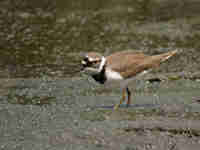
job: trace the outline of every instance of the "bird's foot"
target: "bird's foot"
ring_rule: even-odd
[[[130,107],[130,103],[127,103],[126,106],[127,108]]]
[[[113,109],[116,110],[120,107],[120,104],[115,104]]]

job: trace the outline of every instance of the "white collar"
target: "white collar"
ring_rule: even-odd
[[[101,72],[102,71],[104,66],[105,66],[106,62],[106,58],[103,56],[101,60],[100,67],[99,65],[98,72]]]

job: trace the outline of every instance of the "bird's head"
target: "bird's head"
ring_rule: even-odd
[[[87,73],[92,74],[99,73],[99,70],[100,72],[105,63],[103,60],[106,58],[99,53],[95,52],[90,52],[88,53],[85,55],[84,56],[81,62],[82,66],[82,68],[84,71],[85,72],[89,72]]]

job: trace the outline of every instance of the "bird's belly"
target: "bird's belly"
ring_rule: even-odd
[[[120,74],[120,73],[114,71],[109,69],[106,69],[105,74],[106,72],[106,78],[108,81],[111,80],[123,80],[123,78]]]

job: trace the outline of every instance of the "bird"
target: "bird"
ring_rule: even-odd
[[[167,60],[176,54],[177,54],[178,50],[174,50],[160,54],[154,55],[147,55],[142,52],[138,51],[137,51],[123,50],[125,51],[121,51],[115,52],[107,56],[103,56],[101,53],[95,52],[90,52],[86,53],[82,59],[81,63],[83,72],[90,75],[93,79],[101,84],[111,83],[109,81],[113,81],[118,83],[122,85],[122,96],[120,101],[119,104],[115,104],[113,108],[115,110],[119,108],[121,104],[125,101],[126,93],[127,95],[128,100],[127,98],[126,107],[130,106],[131,102],[131,92],[128,87],[129,84],[131,80],[135,80],[138,76],[142,76],[150,71],[155,68],[159,67],[161,63]]]

